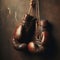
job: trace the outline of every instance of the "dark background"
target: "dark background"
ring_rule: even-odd
[[[51,56],[46,56],[42,57],[38,55],[34,55],[24,54],[26,53],[16,51],[12,46],[11,42],[11,38],[13,34],[13,32],[15,28],[20,22],[21,20],[22,22],[22,18],[24,15],[25,14],[28,12],[29,6],[29,0],[0,0],[0,60],[60,60],[60,0],[40,0],[40,5],[41,15],[41,19],[46,19],[53,25],[52,36],[55,38],[51,40],[55,42],[55,43],[54,47],[52,47],[56,49],[52,51],[55,53],[53,53],[53,57],[52,54],[49,55]],[[52,44],[51,47],[53,46]],[[51,53],[53,52],[49,52]]]

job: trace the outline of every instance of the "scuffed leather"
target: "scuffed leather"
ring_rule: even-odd
[[[34,36],[36,37],[32,40],[34,41],[31,41],[28,45],[28,49],[30,52],[37,53],[44,52],[46,50],[46,46],[45,46],[49,37],[49,34],[47,30],[48,22],[47,20],[41,20],[40,23],[38,22],[40,26],[41,36],[40,34],[40,39],[36,39],[37,36]]]
[[[19,50],[27,47],[27,44],[32,40],[35,30],[36,17],[35,19],[34,17],[27,14],[24,19],[25,22],[19,25],[16,29],[13,35],[12,42],[14,47]]]
[[[48,38],[48,32],[46,27],[47,25],[47,21],[42,20],[41,22],[40,20],[40,28],[42,29],[41,33],[40,37],[41,35],[41,39],[39,40],[37,40],[35,39],[36,35],[35,37],[36,27],[37,19],[32,16],[31,16],[27,14],[24,19],[24,23],[20,24],[16,29],[13,36],[12,41],[13,45],[16,49],[20,50],[24,49],[22,50],[26,49],[30,52],[35,52],[33,53],[44,51],[45,48],[44,45],[46,42]],[[29,44],[32,42],[33,46],[32,48],[32,45]],[[31,49],[32,49],[32,50],[31,51]]]

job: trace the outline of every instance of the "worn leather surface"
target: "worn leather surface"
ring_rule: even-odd
[[[40,0],[40,5],[41,15],[41,19],[47,19],[52,25],[52,29],[51,34],[52,32],[52,37],[50,38],[53,38],[50,44],[51,44],[51,48],[53,45],[53,49],[54,48],[52,52],[50,52],[50,50],[49,49],[49,53],[51,53],[48,57],[48,53],[47,55],[45,54],[46,55],[38,54],[40,55],[32,54],[33,55],[27,54],[25,53],[20,51],[20,52],[15,50],[12,46],[11,43],[11,38],[13,34],[14,28],[15,30],[16,25],[19,25],[20,21],[22,21],[22,19],[21,19],[25,13],[27,13],[29,6],[29,0],[4,0],[6,1],[1,0],[1,4],[0,7],[1,5],[0,12],[0,56],[1,60],[60,60],[60,0]],[[10,17],[7,11],[8,6],[10,9],[11,13]],[[17,12],[17,17],[16,15]],[[53,43],[55,44],[52,44]]]

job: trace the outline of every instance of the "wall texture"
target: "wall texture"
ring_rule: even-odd
[[[53,55],[52,57],[52,53],[50,56],[47,55],[42,57],[43,56],[38,55],[34,55],[24,54],[23,52],[19,52],[15,50],[12,46],[10,40],[11,42],[11,38],[14,30],[16,26],[17,25],[21,22],[19,21],[22,21],[22,18],[24,15],[25,14],[28,12],[29,4],[29,0],[0,0],[0,4],[1,2],[0,7],[0,60],[60,60],[60,0],[40,0],[40,5],[41,15],[41,19],[46,19],[53,25],[53,29],[52,34],[54,38],[52,41],[56,42],[55,43],[56,48],[54,47],[52,48],[55,48]],[[52,44],[51,47],[53,46]],[[9,13],[8,11],[9,9]],[[53,52],[49,52],[51,53]]]

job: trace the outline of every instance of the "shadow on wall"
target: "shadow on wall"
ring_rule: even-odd
[[[47,44],[46,43],[46,48],[47,48],[45,52],[42,54],[41,55],[43,59],[43,60],[46,59],[50,60],[54,60],[55,56],[56,58],[57,52],[57,46],[56,41],[53,35],[52,36],[53,26],[51,23],[48,23],[48,26],[47,26],[49,34],[49,38]]]

